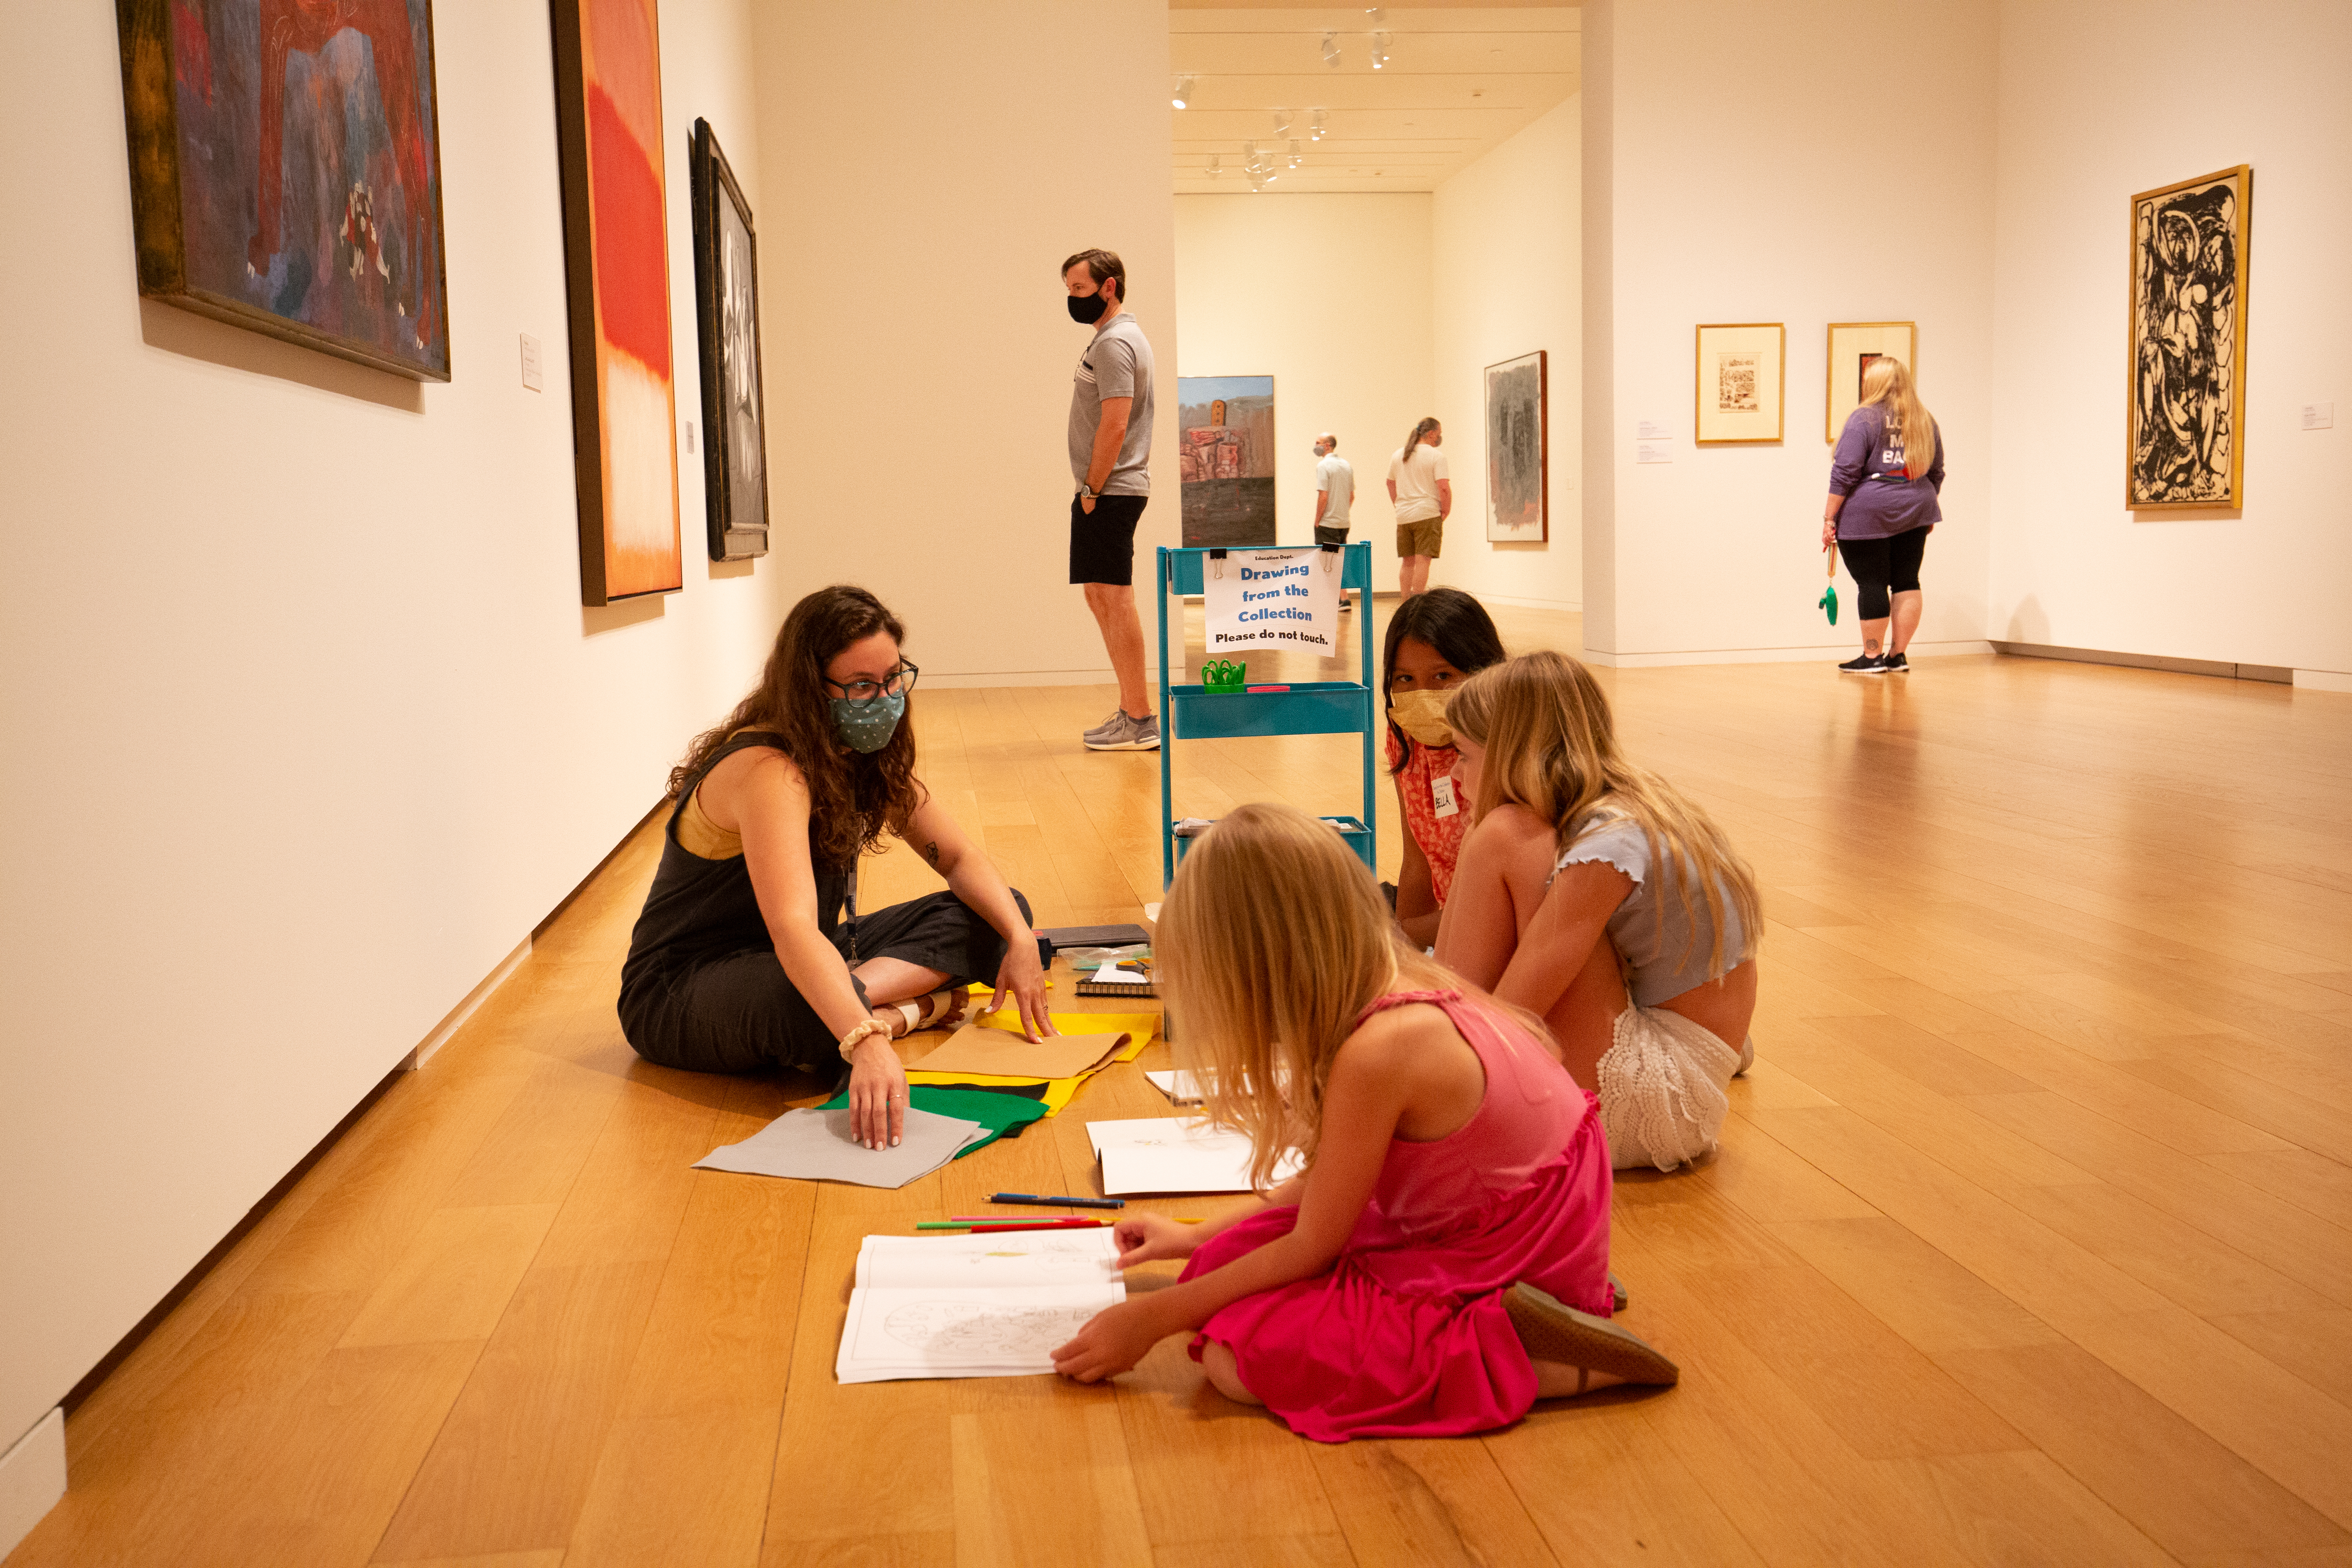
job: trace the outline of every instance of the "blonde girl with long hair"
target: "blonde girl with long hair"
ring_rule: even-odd
[[[1054,1354],[1057,1371],[1087,1383],[1128,1370],[1167,1334],[1192,1332],[1191,1352],[1226,1397],[1270,1408],[1299,1434],[1319,1440],[1454,1435],[1499,1427],[1521,1417],[1535,1400],[1621,1383],[1673,1383],[1675,1364],[1608,1319],[1610,1170],[1592,1100],[1560,1068],[1532,1018],[1464,989],[1456,977],[1399,942],[1372,874],[1326,825],[1286,805],[1247,805],[1193,843],[1168,893],[1157,931],[1158,977],[1207,1090],[1207,1115],[1250,1136],[1258,1206],[1198,1226],[1140,1213],[1117,1222],[1122,1268],[1158,1258],[1190,1258],[1179,1284],[1105,1310]],[[1295,1157],[1305,1172],[1277,1184],[1276,1171]]]
[[[1920,621],[1924,602],[1918,576],[1927,534],[1940,520],[1939,494],[1945,473],[1942,433],[1919,397],[1908,367],[1891,355],[1881,355],[1864,368],[1860,385],[1861,401],[1845,424],[1835,450],[1822,526],[1822,549],[1835,546],[1857,585],[1863,652],[1838,668],[1862,676],[1908,673],[1906,649]]]
[[[1753,873],[1706,811],[1660,776],[1628,762],[1618,750],[1609,702],[1586,666],[1548,650],[1524,656],[1475,675],[1450,697],[1446,712],[1461,753],[1455,779],[1473,816],[1436,947],[1437,957],[1472,982],[1544,1017],[1575,1080],[1596,1090],[1614,1167],[1672,1170],[1713,1150],[1727,1107],[1727,1085],[1753,1058],[1747,1037],[1758,991],[1754,943],[1762,918]]]

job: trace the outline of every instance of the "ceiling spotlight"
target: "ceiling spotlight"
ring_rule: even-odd
[[[1339,65],[1341,58],[1336,32],[1328,30],[1322,34],[1321,57],[1327,67],[1337,68]]]
[[[1366,7],[1366,15],[1370,25],[1376,28],[1383,25],[1385,18],[1384,7],[1378,5]]]
[[[1326,133],[1327,110],[1318,107],[1310,111],[1309,139],[1319,142]]]
[[[1186,110],[1193,94],[1195,77],[1189,75],[1179,77],[1171,98],[1172,107],[1177,110]]]
[[[1291,127],[1292,118],[1290,109],[1276,106],[1272,111],[1276,135],[1280,136],[1287,134]]]
[[[1381,70],[1390,60],[1391,35],[1384,31],[1372,34],[1370,58],[1372,68]]]
[[[1212,179],[1221,178],[1223,172],[1220,156],[1213,154],[1208,163],[1206,170],[1207,176]]]
[[[1289,142],[1286,158],[1286,166],[1293,169],[1300,167],[1303,163],[1303,155],[1299,140],[1292,137]]]

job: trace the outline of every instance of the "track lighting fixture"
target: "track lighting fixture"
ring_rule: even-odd
[[[1382,69],[1390,60],[1390,51],[1391,35],[1384,31],[1372,34],[1370,62],[1373,69]]]
[[[1277,137],[1286,135],[1291,128],[1292,121],[1291,110],[1284,107],[1276,107],[1272,111],[1275,128],[1275,132]]]
[[[1205,172],[1208,177],[1213,180],[1221,177],[1223,172],[1222,168],[1220,155],[1212,154]]]
[[[1321,47],[1321,57],[1327,67],[1335,68],[1339,66],[1341,59],[1336,31],[1327,30],[1322,34]]]
[[[1310,111],[1309,140],[1319,142],[1326,133],[1327,110],[1318,107]]]
[[[1171,98],[1172,107],[1177,110],[1188,109],[1193,94],[1195,78],[1188,75],[1179,77]]]
[[[1286,163],[1286,168],[1297,169],[1303,164],[1303,154],[1299,139],[1292,138],[1289,142]]]

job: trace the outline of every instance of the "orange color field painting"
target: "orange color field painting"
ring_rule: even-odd
[[[555,0],[556,58],[563,180],[583,601],[590,605],[682,587],[657,27],[655,0]]]

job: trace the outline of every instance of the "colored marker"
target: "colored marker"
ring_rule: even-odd
[[[1120,1199],[1076,1196],[1053,1196],[1004,1192],[992,1194],[989,1201],[1003,1204],[1055,1206],[1061,1205],[1112,1209],[1124,1208],[1125,1201]]]
[[[1108,1228],[1108,1222],[1097,1222],[1076,1225],[1060,1225],[1034,1223],[988,1226],[961,1226],[928,1222],[917,1224],[917,1230],[948,1230],[976,1234],[994,1234],[1003,1232],[1060,1231],[1082,1228]]]
[[[1015,1215],[952,1216],[943,1221],[918,1223],[933,1226],[984,1226],[1006,1225],[1035,1226],[1056,1225],[1066,1226],[1098,1226],[1114,1223],[1107,1219],[1074,1216],[1041,1215]]]

